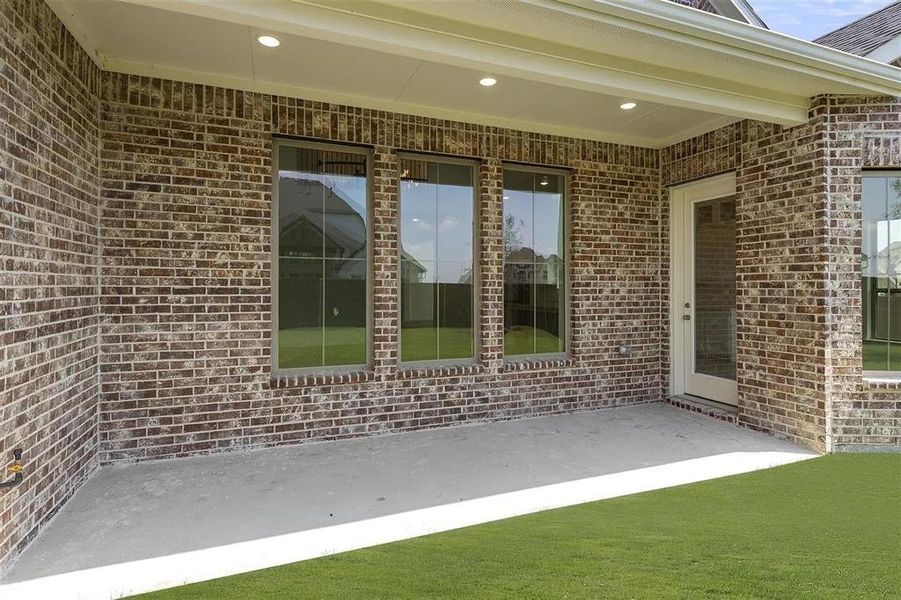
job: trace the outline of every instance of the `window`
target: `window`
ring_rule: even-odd
[[[565,238],[566,234],[565,191],[567,179],[565,175],[547,171],[527,170],[515,167],[505,169],[503,199],[504,288],[504,356],[561,353],[565,351],[566,293]]]
[[[469,359],[474,356],[473,298],[474,288],[473,249],[474,227],[474,167],[468,162],[404,156],[401,161],[400,194],[400,263],[401,275],[400,355],[402,362]]]
[[[901,371],[901,173],[871,172],[864,174],[862,190],[862,243],[863,369],[869,371]]]
[[[284,141],[276,143],[278,175],[274,201],[274,245],[277,249],[274,278],[276,285],[274,360],[278,370],[365,365],[367,360],[368,155],[362,150],[316,145],[302,145]]]

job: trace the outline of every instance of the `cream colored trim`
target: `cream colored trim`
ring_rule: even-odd
[[[736,193],[736,175],[735,171],[676,186],[670,188],[670,298],[670,368],[670,395],[693,394],[730,405],[737,405],[737,386],[734,382],[693,372],[694,346],[690,334],[693,327],[687,327],[683,317],[686,312],[692,317],[690,324],[695,322],[694,315],[695,307],[685,308],[686,301],[693,304],[694,256],[690,249],[692,222],[692,207],[695,202],[729,196]]]
[[[809,100],[801,96],[788,96],[684,72],[648,67],[642,72],[630,61],[524,36],[525,32],[515,34],[459,23],[408,10],[400,10],[381,2],[338,4],[292,1],[287,3],[261,2],[246,3],[218,0],[161,4],[152,0],[125,0],[133,3],[329,41],[340,40],[354,46],[470,68],[604,94],[620,95],[627,93],[634,98],[742,118],[759,119],[793,126],[806,122]],[[566,7],[561,2],[553,2],[554,7]]]

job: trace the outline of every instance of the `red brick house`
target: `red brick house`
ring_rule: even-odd
[[[901,449],[901,330],[898,261],[901,215],[901,69],[766,30],[744,2],[639,2],[534,0],[520,3],[289,2],[251,3],[57,2],[0,0],[0,279],[0,395],[0,451],[6,460],[20,447],[27,472],[21,484],[0,491],[0,559],[12,557],[100,465],[642,403],[674,402],[825,452]]]

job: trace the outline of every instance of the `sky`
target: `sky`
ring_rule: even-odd
[[[895,0],[750,0],[751,4],[770,29],[806,40],[811,40],[834,30],[893,2]]]

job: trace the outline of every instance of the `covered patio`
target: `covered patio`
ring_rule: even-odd
[[[0,588],[0,598],[32,599],[110,598],[218,577],[538,511],[767,468],[810,458],[817,454],[757,433],[665,404],[638,406],[352,440],[103,468],[74,496],[19,559]]]

